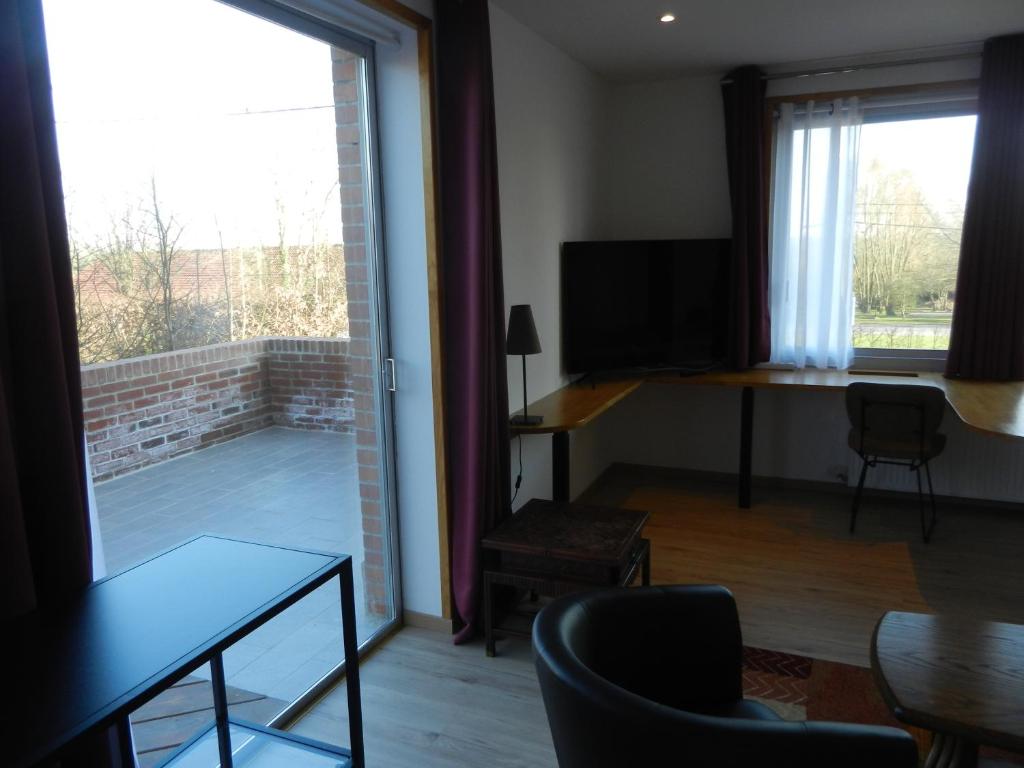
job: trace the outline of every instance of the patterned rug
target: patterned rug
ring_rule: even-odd
[[[898,723],[880,696],[870,669],[745,646],[743,678],[745,697],[761,701],[787,720],[807,720],[889,725],[909,731],[917,742],[922,759],[927,755],[931,738],[930,732]],[[983,747],[981,765],[987,768],[1024,766],[1024,756]]]

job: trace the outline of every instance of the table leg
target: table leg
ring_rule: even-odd
[[[932,746],[925,763],[925,768],[976,768],[978,764],[978,746],[972,742],[957,736],[941,733],[934,733]]]
[[[221,768],[231,768],[233,763],[228,716],[228,709],[225,678],[222,654],[217,653],[210,659],[211,675],[215,717]]]
[[[343,641],[345,661],[345,680],[347,696],[350,746],[353,767],[364,768],[365,764],[360,686],[358,645],[355,618],[354,582],[351,557],[342,564],[340,575],[340,597],[343,628]]]
[[[487,657],[494,657],[496,653],[494,626],[493,589],[492,581],[485,572],[483,579],[484,626],[485,642],[485,652]]]
[[[570,498],[570,456],[569,435],[567,431],[552,433],[552,479],[553,501],[568,502]]]
[[[641,582],[642,586],[650,586],[651,570],[651,547],[648,543],[641,565]]]
[[[115,727],[117,733],[118,747],[122,768],[131,768],[136,765],[136,759],[131,728],[130,715],[126,715],[120,719]]]
[[[738,489],[738,506],[745,509],[749,508],[751,503],[752,445],[754,401],[754,391],[752,387],[742,388],[741,409],[740,451]]]

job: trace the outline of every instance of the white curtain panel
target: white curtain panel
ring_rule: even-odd
[[[847,368],[853,361],[852,326],[855,305],[852,290],[855,197],[860,133],[863,117],[856,98],[819,105],[812,101],[802,105],[782,103],[777,127],[770,242],[770,264],[772,345],[771,362],[821,368]]]

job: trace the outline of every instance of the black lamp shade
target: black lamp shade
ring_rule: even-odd
[[[510,309],[506,343],[506,352],[510,355],[529,355],[541,353],[541,347],[530,305],[525,304],[521,305],[513,305]]]

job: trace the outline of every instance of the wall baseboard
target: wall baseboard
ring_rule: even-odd
[[[415,611],[407,610],[403,610],[403,625],[406,626],[420,628],[438,632],[442,632],[450,635],[453,634],[453,625],[451,620],[442,617]]]

